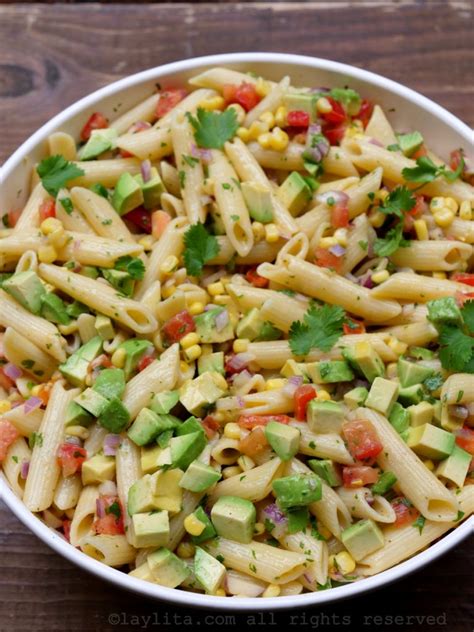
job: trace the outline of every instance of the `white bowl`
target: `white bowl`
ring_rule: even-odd
[[[304,56],[275,53],[235,53],[197,58],[173,63],[145,71],[118,81],[87,96],[60,113],[29,138],[2,167],[0,178],[0,209],[19,207],[25,202],[32,165],[44,157],[46,139],[53,131],[64,130],[77,137],[84,122],[93,111],[99,110],[110,117],[118,115],[151,93],[157,81],[166,86],[182,84],[190,77],[212,66],[228,66],[240,70],[252,70],[275,81],[289,73],[294,85],[327,86],[349,86],[383,106],[398,130],[419,130],[427,140],[430,148],[446,160],[450,150],[460,147],[472,151],[472,132],[466,125],[443,108],[412,90],[379,75],[337,62]],[[224,598],[166,588],[137,579],[94,560],[72,546],[27,510],[21,501],[11,490],[2,474],[0,478],[0,496],[14,513],[30,530],[61,555],[86,570],[121,587],[152,598],[158,598],[179,604],[214,609],[224,609],[244,611],[302,607],[347,598],[382,586],[420,568],[439,557],[472,533],[474,525],[474,517],[470,518],[435,544],[416,556],[375,576],[331,590],[292,596],[263,599],[237,598]]]

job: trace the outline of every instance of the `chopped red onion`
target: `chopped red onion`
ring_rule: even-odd
[[[252,376],[252,375],[246,368],[242,371],[234,374],[231,379],[232,379],[232,383],[235,388],[241,388]]]
[[[279,538],[286,534],[288,521],[287,518],[281,510],[276,503],[271,503],[265,507],[262,511],[262,522],[265,522],[265,520],[269,520],[274,526],[271,532],[273,537]]]
[[[198,148],[194,143],[191,148],[191,155],[195,158],[200,159],[205,164],[209,164],[212,160],[212,152],[210,149],[206,149]]]
[[[236,396],[237,403],[239,408],[244,408],[245,406],[245,402],[243,398],[239,395]]]
[[[227,310],[228,309],[225,309],[215,316],[215,324],[217,332],[221,332],[227,325],[229,322],[229,314]]]
[[[117,449],[121,443],[121,439],[120,435],[114,434],[107,434],[104,439],[103,446],[103,451],[105,456],[115,456]]]
[[[381,142],[374,138],[370,138],[369,143],[379,147],[384,147],[384,146]]]
[[[467,407],[462,405],[450,405],[448,408],[450,416],[456,417],[456,418],[464,420],[469,416],[469,411]]]
[[[24,460],[21,465],[20,474],[21,478],[24,480],[26,480],[29,472],[30,461]]]
[[[147,129],[151,128],[151,124],[147,122],[143,121],[138,121],[133,124],[130,127],[127,131],[127,133],[135,133],[143,131]]]
[[[374,285],[374,284],[371,277],[372,273],[370,270],[367,272],[358,279],[359,284],[366,288],[371,289]]]
[[[227,364],[228,368],[232,371],[237,372],[241,371],[247,367],[249,363],[255,360],[255,355],[247,352],[243,352],[237,354],[230,358]]]
[[[282,391],[286,396],[292,397],[298,387],[302,385],[303,381],[303,376],[290,376],[288,380],[284,387],[283,386]]]
[[[8,363],[4,365],[3,370],[4,374],[9,378],[14,381],[20,377],[22,376],[22,370],[18,367],[12,363]]]
[[[144,182],[148,182],[151,178],[151,163],[148,159],[141,162],[140,168],[143,181]]]
[[[349,201],[349,196],[343,191],[336,190],[334,191],[329,191],[316,195],[316,201],[327,204],[328,200],[333,199],[335,204],[343,204]]]
[[[346,249],[339,244],[329,247],[329,251],[337,257],[341,257],[345,254],[346,250]]]
[[[96,514],[99,519],[104,518],[106,514],[105,509],[105,503],[104,498],[100,497],[96,499]]]
[[[24,414],[27,415],[33,411],[34,410],[41,407],[43,402],[42,401],[39,397],[33,396],[24,402],[23,406]]]

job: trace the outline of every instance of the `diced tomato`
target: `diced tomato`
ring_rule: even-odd
[[[337,101],[328,95],[326,98],[330,103],[332,107],[332,111],[325,113],[321,113],[320,115],[323,120],[334,125],[339,125],[346,120],[346,113],[342,105]]]
[[[164,232],[171,219],[170,215],[166,212],[162,210],[158,210],[151,213],[151,218],[152,229],[151,233],[154,239],[159,239]]]
[[[252,109],[260,102],[261,98],[257,92],[254,84],[246,82],[242,82],[236,89],[234,98],[235,102],[241,105],[246,111],[250,111]]]
[[[341,270],[342,264],[342,257],[338,257],[330,252],[328,249],[317,247],[315,251],[315,261],[316,265],[326,268],[330,268],[338,272]]]
[[[15,385],[15,383],[11,378],[6,375],[2,366],[0,366],[0,387],[7,391]]]
[[[10,228],[16,227],[15,226],[21,214],[21,210],[19,209],[11,209],[7,214],[6,219],[5,216],[2,218],[4,226]]]
[[[142,371],[150,365],[155,359],[155,358],[154,354],[145,354],[139,361],[137,366],[138,372]]]
[[[372,484],[376,482],[378,478],[378,471],[372,467],[366,466],[344,466],[342,469],[342,475],[344,487],[354,488]]]
[[[259,275],[256,270],[256,266],[249,268],[245,275],[246,279],[255,287],[260,288],[266,288],[269,284],[269,280]]]
[[[54,198],[48,198],[42,202],[39,208],[39,215],[40,223],[46,219],[56,217],[55,202]]]
[[[331,210],[331,223],[334,228],[347,228],[349,225],[349,211],[347,203],[338,203],[333,206]]]
[[[157,104],[156,111],[156,115],[158,119],[162,118],[164,116],[169,112],[187,95],[187,91],[183,89],[177,88],[169,88],[159,93],[161,94]]]
[[[289,416],[281,414],[276,414],[274,415],[241,415],[237,422],[240,427],[248,429],[252,429],[259,426],[264,426],[271,421],[275,421],[284,424],[288,424],[290,420]]]
[[[268,443],[263,429],[261,426],[255,428],[245,437],[239,441],[239,451],[244,454],[252,458],[260,454],[268,445]]]
[[[307,128],[310,123],[310,115],[306,112],[302,110],[293,110],[288,112],[287,119],[288,125],[293,127],[302,128]]]
[[[66,519],[62,521],[62,528],[63,534],[65,538],[69,543],[71,541],[70,540],[71,520]]]
[[[397,528],[401,527],[407,523],[416,521],[420,514],[416,508],[406,498],[402,497],[398,497],[391,501],[391,504],[394,510],[396,515],[396,519],[393,525]]]
[[[204,418],[205,419],[201,422],[208,439],[212,438],[220,428],[220,424],[211,416],[209,415]]]
[[[347,445],[348,450],[354,458],[359,461],[365,461],[374,459],[383,449],[383,446],[372,423],[365,419],[355,419],[345,423],[342,428],[342,433]]]
[[[0,419],[0,462],[2,462],[5,458],[9,448],[20,435],[19,431],[16,428],[10,421],[4,419]]]
[[[152,224],[150,214],[143,206],[140,206],[122,216],[124,220],[127,220],[146,233],[151,234],[152,230]]]
[[[336,126],[328,125],[323,127],[323,133],[324,135],[332,146],[339,144],[343,138],[347,127],[345,123]]]
[[[135,155],[130,152],[124,149],[120,148],[119,150],[119,154],[121,158],[127,158],[132,157]]]
[[[408,212],[409,215],[413,217],[417,217],[421,215],[426,209],[426,204],[424,198],[424,196],[420,195],[416,195],[416,201],[414,207],[409,211]]]
[[[82,464],[87,458],[87,452],[83,447],[70,443],[64,443],[58,448],[57,459],[58,463],[62,469],[62,473],[65,478],[70,476],[81,470]]]
[[[362,334],[366,332],[366,329],[364,323],[355,319],[351,317],[346,320],[348,321],[343,324],[343,332],[345,335],[358,334]]]
[[[317,397],[316,391],[314,387],[310,385],[302,385],[295,390],[294,397],[294,402],[295,418],[301,421],[306,420],[307,407],[310,401]]]
[[[235,84],[224,84],[223,87],[222,91],[222,95],[224,99],[227,104],[236,102],[236,97],[237,85]]]
[[[38,391],[37,396],[42,401],[42,405],[46,406],[48,404],[51,390],[52,386],[52,383],[46,383],[41,385]]]
[[[414,221],[413,217],[409,214],[405,213],[403,217],[403,232],[410,232],[412,229],[414,225]]]
[[[372,115],[374,106],[369,100],[363,98],[360,109],[358,113],[354,118],[355,118],[361,121],[364,128],[366,128]]]
[[[474,286],[474,274],[472,273],[465,273],[457,272],[452,275],[451,280],[471,286]]]
[[[464,425],[463,427],[455,431],[456,439],[456,443],[459,447],[473,455],[474,455],[474,431]]]
[[[187,310],[183,310],[175,315],[164,324],[162,328],[162,332],[165,339],[168,344],[172,344],[178,342],[186,335],[191,332],[195,331],[196,328],[194,320]]]
[[[124,515],[122,504],[117,496],[107,495],[100,495],[97,501],[97,512],[99,515],[93,523],[93,529],[97,534],[116,535],[125,534],[123,514]]]
[[[104,354],[100,355],[90,362],[89,367],[91,370],[108,368],[112,366],[112,363],[108,355]]]
[[[108,120],[104,115],[99,112],[94,112],[90,117],[84,126],[80,133],[80,137],[82,141],[87,141],[90,137],[93,130],[108,128]]]
[[[416,160],[421,157],[426,156],[428,152],[424,144],[422,144],[417,151],[416,151],[409,157],[413,160]]]

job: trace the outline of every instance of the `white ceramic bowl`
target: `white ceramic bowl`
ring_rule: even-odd
[[[82,126],[92,112],[98,110],[111,117],[123,112],[152,92],[157,81],[166,86],[181,85],[190,77],[212,66],[228,66],[238,70],[251,70],[276,81],[288,73],[294,85],[331,86],[348,85],[384,107],[398,130],[419,130],[427,140],[429,147],[446,160],[451,149],[462,147],[469,153],[472,149],[472,132],[466,125],[443,108],[412,90],[381,76],[347,65],[323,59],[278,53],[235,53],[198,58],[172,63],[145,71],[120,80],[85,97],[56,116],[30,137],[3,166],[0,175],[0,210],[20,206],[25,202],[32,165],[45,156],[45,140],[53,131],[64,130],[77,137]],[[244,611],[302,607],[350,597],[382,586],[420,568],[439,557],[467,537],[474,529],[474,517],[472,517],[428,549],[408,560],[375,576],[335,589],[302,595],[263,599],[237,598],[223,598],[166,588],[136,579],[94,560],[70,545],[31,513],[11,490],[2,474],[0,478],[0,496],[14,513],[30,530],[61,555],[86,570],[121,587],[149,597],[162,599],[179,604],[214,609],[224,609]]]

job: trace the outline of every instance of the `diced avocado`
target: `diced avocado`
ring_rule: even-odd
[[[344,412],[342,407],[339,403],[332,401],[320,401],[314,399],[309,402],[307,409],[307,422],[311,431],[317,433],[329,433],[334,432],[339,433],[344,419]]]
[[[204,529],[199,536],[192,536],[191,539],[193,543],[198,544],[205,541],[210,539],[216,536],[216,531],[210,519],[202,507],[199,505],[193,513],[198,520],[205,525]]]
[[[220,343],[234,338],[234,333],[232,324],[230,320],[219,332],[216,325],[216,317],[223,312],[225,308],[221,307],[216,307],[194,317],[196,328],[196,332],[200,338],[200,343]]]
[[[290,359],[285,362],[280,372],[284,377],[299,376],[304,377],[306,381],[309,381],[309,378],[306,372],[306,363],[299,363],[292,359]]]
[[[27,271],[14,274],[10,278],[3,282],[3,289],[22,305],[26,309],[34,314],[39,314],[41,307],[41,301],[43,296],[46,292],[45,287],[36,273],[32,271]]]
[[[126,428],[130,420],[130,416],[129,412],[121,400],[114,397],[108,401],[104,409],[98,419],[98,423],[113,433],[119,433]]]
[[[65,426],[73,426],[78,425],[82,426],[87,427],[94,421],[94,417],[83,408],[75,402],[71,401],[68,405],[66,409],[65,420]]]
[[[428,349],[420,347],[413,346],[408,349],[408,354],[412,357],[416,359],[423,360],[432,360],[434,357],[434,352]]]
[[[169,447],[172,465],[185,471],[191,463],[193,461],[200,455],[206,444],[205,432],[195,432],[174,438],[170,442]]]
[[[95,417],[99,417],[105,409],[109,401],[99,393],[91,388],[87,388],[86,390],[73,399],[76,403],[89,412]]]
[[[118,135],[116,130],[113,128],[106,128],[104,129],[99,129],[93,130],[88,140],[83,147],[79,150],[78,155],[79,160],[86,161],[97,157],[101,154],[113,148]]]
[[[257,182],[243,182],[241,185],[241,189],[250,217],[256,221],[266,224],[273,221],[274,216],[271,192],[270,188]]]
[[[376,410],[385,416],[389,415],[393,405],[397,398],[399,387],[398,383],[377,376],[372,384],[365,405]]]
[[[336,487],[342,485],[342,480],[337,465],[332,460],[326,459],[310,459],[307,463],[315,473],[331,487]]]
[[[214,372],[207,372],[194,379],[184,383],[180,389],[180,403],[192,414],[201,415],[209,405],[214,403],[225,394],[227,389],[224,389],[225,380],[221,374]]]
[[[72,318],[77,318],[83,313],[89,313],[89,308],[85,305],[80,302],[75,300],[71,303],[67,305],[66,310],[67,314]]]
[[[155,504],[155,500],[151,483],[151,475],[147,474],[135,482],[130,488],[128,493],[127,508],[128,514],[131,516],[137,513],[149,512],[158,509]]]
[[[256,519],[256,510],[254,504],[248,500],[239,497],[231,496],[221,496],[214,505],[211,511],[211,519],[218,535],[228,539],[243,543],[248,543],[252,541]]]
[[[52,322],[66,325],[70,323],[70,318],[66,310],[66,305],[62,299],[51,291],[46,293],[41,296],[41,313],[42,317]]]
[[[173,431],[171,428],[160,433],[156,439],[156,442],[159,447],[163,449],[167,447],[168,447],[170,441],[173,436]]]
[[[433,406],[433,423],[434,423],[439,426],[441,423],[442,416],[443,412],[443,406],[441,401],[439,400],[434,400],[436,401],[432,404]]]
[[[312,191],[310,187],[303,177],[297,172],[292,172],[279,187],[277,191],[278,198],[294,217],[296,217],[304,210],[312,196]]]
[[[294,507],[304,506],[322,499],[322,487],[320,478],[314,474],[300,474],[281,478],[273,481],[272,487],[277,499],[279,506],[283,509],[288,509]]]
[[[332,361],[323,361],[308,363],[306,366],[307,371],[311,380],[317,384],[334,383],[350,381],[354,379],[354,374],[347,362],[343,360],[334,360]]]
[[[183,561],[166,548],[162,548],[148,555],[147,562],[154,582],[169,588],[175,588],[181,584],[190,574],[190,570]]]
[[[141,451],[141,469],[144,474],[153,473],[159,468],[159,458],[163,450],[160,446],[156,445],[155,446],[143,447]]]
[[[131,539],[135,548],[156,547],[162,547],[168,544],[170,531],[169,524],[169,517],[167,511],[154,511],[146,513],[137,513],[132,516],[131,525]]]
[[[427,302],[428,314],[427,318],[435,325],[450,324],[454,324],[462,322],[462,315],[454,297],[444,297]]]
[[[393,472],[387,471],[380,474],[377,481],[371,487],[371,491],[375,494],[382,495],[387,493],[393,486],[397,482],[397,478]]]
[[[423,137],[420,132],[416,131],[415,132],[404,134],[397,134],[398,144],[402,152],[405,156],[409,157],[413,154],[420,148],[424,141]]]
[[[199,547],[196,547],[196,551],[194,561],[194,571],[196,578],[208,594],[214,594],[221,585],[226,575],[226,567],[215,558]]]
[[[200,432],[204,433],[204,429],[202,425],[198,419],[192,416],[178,426],[176,430],[176,436],[181,436],[192,433],[196,432]]]
[[[275,327],[272,323],[268,321],[264,321],[256,338],[255,337],[255,341],[271,341],[280,339],[282,335],[282,331]]]
[[[400,356],[397,363],[397,371],[401,386],[404,388],[409,387],[422,382],[433,375],[434,371],[432,369],[410,361]]]
[[[93,279],[97,279],[99,276],[99,271],[97,267],[91,266],[82,266],[79,271],[79,275],[80,274],[89,278]]]
[[[453,483],[459,488],[463,487],[470,466],[472,455],[455,444],[453,450],[449,457],[440,463],[436,471],[436,475]]]
[[[431,423],[433,418],[434,408],[431,404],[426,401],[423,401],[415,405],[409,406],[407,409],[410,419],[410,425],[413,427],[422,425],[426,423]]]
[[[180,482],[180,486],[192,492],[204,492],[214,485],[221,477],[221,473],[217,471],[212,467],[197,460],[194,460],[189,466],[182,478]]]
[[[107,368],[100,371],[91,388],[109,400],[114,397],[120,398],[125,390],[125,378],[123,370],[118,368]]]
[[[143,194],[143,205],[148,210],[155,209],[160,206],[161,195],[167,191],[156,168],[152,166],[150,179],[144,182],[141,173],[134,176]]]
[[[125,372],[126,381],[128,380],[137,367],[140,360],[147,351],[153,346],[151,342],[147,340],[133,338],[126,341],[119,345],[118,349],[124,349],[126,354],[125,364],[123,368]]]
[[[138,183],[130,173],[124,172],[120,177],[116,185],[112,198],[112,204],[119,215],[124,215],[142,204],[144,200],[142,189]]]
[[[210,371],[219,373],[223,376],[225,374],[224,363],[224,353],[221,351],[216,352],[200,356],[198,360],[198,374],[200,375]]]
[[[364,405],[368,396],[368,389],[362,386],[353,389],[346,393],[343,398],[346,405],[352,410]]]
[[[127,433],[131,440],[137,445],[142,446],[148,444],[162,432],[166,430],[176,428],[180,422],[177,418],[171,415],[159,415],[148,408],[143,408],[139,413],[135,420],[129,429]]]
[[[422,384],[415,384],[411,386],[399,389],[398,400],[401,404],[405,406],[409,406],[413,404],[418,404],[423,399],[424,393]]]
[[[431,424],[425,424],[410,429],[407,444],[416,453],[429,459],[436,459],[438,460],[446,458],[452,453],[455,443],[455,435]]]
[[[166,415],[175,407],[179,400],[179,390],[175,390],[171,391],[165,391],[155,394],[150,404],[150,409],[157,414]]]
[[[316,103],[318,96],[314,93],[310,93],[286,92],[283,96],[283,105],[286,107],[288,111],[302,111],[307,113],[310,118],[310,122],[315,122],[316,118]]]
[[[107,456],[100,454],[96,454],[82,464],[81,471],[83,485],[98,484],[108,480],[113,480],[115,476],[115,458],[111,456]]]
[[[169,511],[174,514],[179,512],[182,507],[182,499],[183,491],[180,482],[183,475],[183,470],[176,468],[161,470],[151,475],[150,484],[153,493],[154,503],[156,508]]]
[[[406,431],[409,427],[410,423],[410,417],[407,409],[405,409],[399,402],[395,402],[392,408],[388,418],[391,424],[398,433],[401,434]]]
[[[96,336],[90,340],[69,357],[66,362],[59,366],[59,370],[68,381],[74,386],[84,387],[88,371],[89,364],[99,355],[102,349],[102,341],[100,337]]]
[[[384,546],[384,535],[380,529],[374,521],[369,519],[362,520],[354,524],[341,532],[341,540],[351,555],[357,562]]]
[[[385,373],[385,367],[382,359],[372,346],[371,344],[366,341],[362,341],[356,343],[353,347],[344,349],[343,355],[355,369],[361,373],[369,382],[373,382],[376,377],[382,377]]]
[[[283,461],[289,460],[298,452],[300,439],[300,431],[294,427],[274,421],[270,421],[265,427],[265,436],[270,446],[281,459]]]
[[[240,320],[236,327],[236,333],[238,338],[253,340],[259,335],[263,322],[260,316],[259,308],[251,308]]]
[[[112,340],[115,335],[115,330],[112,321],[109,317],[100,314],[96,316],[95,325],[95,330],[102,340]]]
[[[135,282],[131,277],[128,272],[119,270],[102,268],[102,272],[103,276],[113,287],[126,296],[131,296],[133,293]]]
[[[3,283],[9,279],[10,279],[13,274],[14,273],[6,273],[2,272],[1,274],[0,272],[0,288],[3,288]]]

